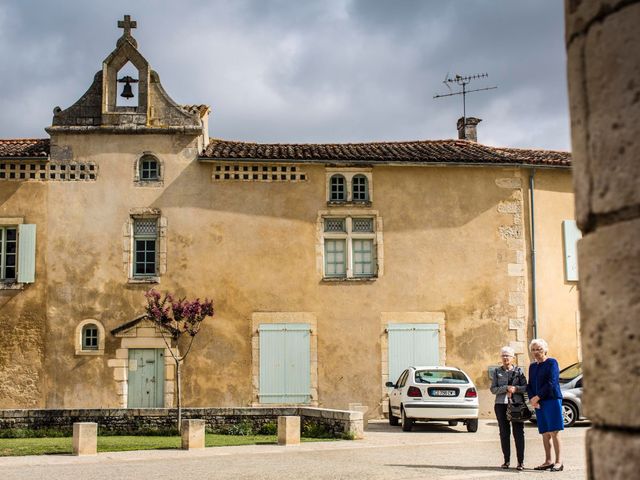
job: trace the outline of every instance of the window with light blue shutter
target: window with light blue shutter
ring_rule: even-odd
[[[310,326],[306,324],[262,324],[259,328],[260,356],[259,396],[261,403],[288,404],[308,403],[311,399],[310,384]]]
[[[410,366],[439,366],[439,324],[389,324],[387,328],[388,334],[388,355],[389,381],[395,382],[403,371]]]
[[[564,252],[565,256],[565,277],[566,281],[578,281],[578,269],[577,246],[577,242],[582,236],[581,232],[578,228],[576,222],[573,220],[565,220],[562,222],[563,226]]]
[[[17,279],[18,283],[33,283],[35,279],[35,266],[36,244],[36,224],[20,224],[18,227],[18,264]]]

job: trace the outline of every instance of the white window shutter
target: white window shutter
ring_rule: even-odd
[[[575,221],[571,220],[564,220],[563,224],[565,263],[565,273],[566,281],[578,281],[578,269],[577,246],[577,242],[582,236],[581,232],[578,228]]]
[[[33,283],[35,279],[35,264],[36,242],[36,224],[20,224],[18,227],[18,277],[17,279],[18,283]]]

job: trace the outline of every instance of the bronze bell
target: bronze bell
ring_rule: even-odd
[[[128,99],[133,98],[134,96],[131,85],[131,83],[136,83],[139,81],[127,75],[117,80],[120,83],[125,83],[123,90],[121,94],[122,97]]]
[[[127,99],[129,99],[133,97],[132,87],[131,87],[130,83],[126,83],[123,88],[123,90],[121,94],[121,96]]]

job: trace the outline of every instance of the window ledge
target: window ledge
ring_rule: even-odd
[[[75,354],[78,356],[95,356],[104,355],[104,350],[98,350],[76,350]]]
[[[134,186],[139,187],[163,187],[163,181],[161,180],[137,180],[135,181],[134,182]]]
[[[368,200],[366,201],[327,201],[327,207],[342,207],[346,206],[353,207],[372,207],[372,202]]]
[[[0,290],[23,290],[25,287],[25,283],[22,283],[14,282],[12,283],[0,283]]]
[[[156,276],[154,277],[133,278],[129,278],[128,281],[129,284],[159,284],[160,282],[160,278]]]
[[[371,276],[369,277],[352,277],[348,278],[344,277],[326,277],[322,278],[322,283],[370,283],[375,281],[379,278],[376,276]]]

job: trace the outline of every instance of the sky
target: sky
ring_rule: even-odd
[[[467,89],[499,87],[467,95],[467,115],[483,119],[478,126],[478,142],[496,146],[570,150],[564,38],[563,2],[554,0],[109,0],[0,0],[0,138],[46,138],[55,105],[65,109],[81,97],[122,33],[116,23],[127,13],[138,23],[133,33],[140,51],[159,75],[164,88],[178,104],[207,104],[212,108],[209,131],[213,138],[270,143],[325,143],[448,139],[457,137],[456,122],[462,114],[462,96],[434,99],[433,95],[451,93],[443,81],[447,75],[488,73],[488,78],[472,80]]]

